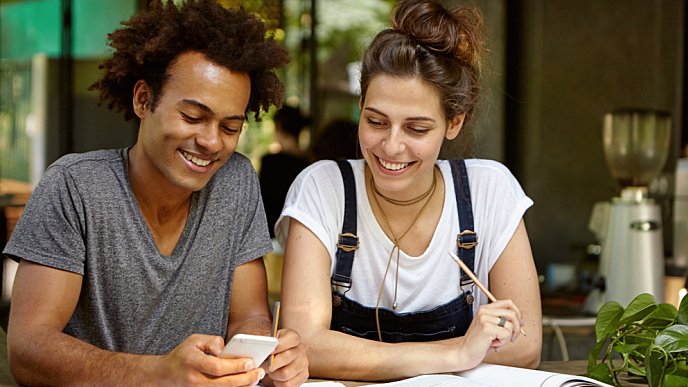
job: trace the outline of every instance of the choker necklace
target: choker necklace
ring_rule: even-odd
[[[373,196],[375,203],[380,211],[383,219],[393,238],[394,245],[391,252],[383,279],[375,309],[376,322],[377,326],[379,341],[382,341],[378,313],[379,305],[386,278],[395,249],[397,253],[397,260],[395,280],[394,298],[393,303],[392,310],[396,310],[397,306],[397,292],[398,282],[399,260],[400,252],[399,241],[408,233],[425,209],[430,201],[436,189],[436,171],[433,167],[433,181],[429,190],[417,198],[412,199],[408,201],[397,201],[386,197],[379,193],[376,188],[371,172],[369,179],[369,184],[374,190]],[[408,205],[416,203],[427,197],[429,198],[424,204],[404,233],[399,237],[396,236],[384,212],[377,199],[376,193],[378,194],[390,203],[400,205]]]
[[[372,172],[371,175],[371,185],[373,190],[375,194],[379,196],[388,202],[395,205],[406,206],[415,204],[421,201],[430,195],[435,190],[436,186],[436,175],[433,168],[433,180],[431,185],[427,191],[419,196],[415,198],[407,200],[399,200],[388,197],[379,192],[372,178]]]

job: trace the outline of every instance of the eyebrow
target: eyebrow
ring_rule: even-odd
[[[417,117],[408,117],[404,120],[409,121],[428,121],[435,122],[435,120],[429,117],[419,116]],[[370,107],[367,107],[363,110],[368,110],[381,115],[387,118],[389,118],[387,115],[380,111],[374,108]]]
[[[214,114],[213,110],[204,104],[200,102],[193,100],[187,99],[183,99],[182,102],[199,108],[204,111],[210,114]],[[243,121],[247,120],[245,115],[232,115],[234,116],[229,116],[224,118],[224,119],[229,120],[239,120]]]

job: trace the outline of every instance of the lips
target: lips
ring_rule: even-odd
[[[213,161],[211,160],[206,160],[200,159],[182,150],[180,150],[181,154],[188,160],[192,162],[195,166],[196,165],[200,167],[204,167],[211,163]]]

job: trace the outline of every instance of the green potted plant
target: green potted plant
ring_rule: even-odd
[[[595,323],[596,345],[589,354],[589,361],[586,376],[618,387],[622,387],[617,377],[619,373],[626,371],[633,375],[644,377],[650,387],[679,387],[688,386],[688,366],[686,362],[688,355],[688,297],[683,297],[678,310],[671,304],[657,304],[654,297],[646,293],[638,296],[624,309],[619,303],[612,301],[608,302],[600,309]],[[621,360],[612,362],[612,352],[620,354]],[[598,362],[598,357],[607,345],[603,358]]]

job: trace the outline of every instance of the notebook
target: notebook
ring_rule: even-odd
[[[500,387],[613,387],[607,384],[585,377],[512,367],[486,364],[482,364],[474,369],[454,374],[445,374],[423,375],[394,382],[370,385],[370,387]],[[327,382],[333,384],[319,387],[335,387],[335,383]]]

